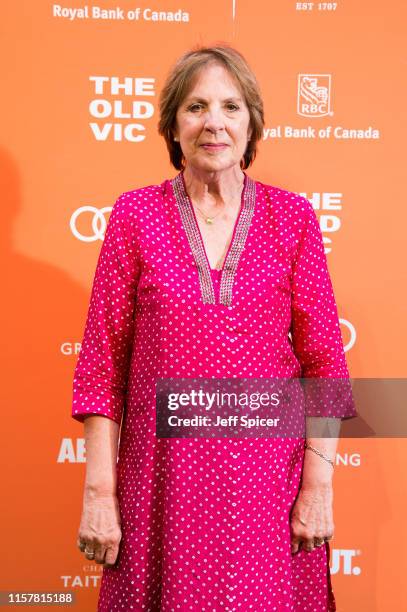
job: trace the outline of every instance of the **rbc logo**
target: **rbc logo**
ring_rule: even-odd
[[[354,557],[361,554],[361,550],[347,549],[332,549],[332,564],[330,568],[331,574],[335,574],[340,573],[344,575],[360,575],[362,569],[353,562],[355,561]]]
[[[298,86],[297,109],[298,114],[305,117],[321,117],[333,114],[330,108],[331,92],[331,74],[298,74]]]

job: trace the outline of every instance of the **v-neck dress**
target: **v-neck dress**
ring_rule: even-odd
[[[122,537],[116,566],[103,570],[98,606],[98,612],[129,611],[282,611],[319,612],[336,609],[329,571],[329,543],[308,552],[291,553],[290,514],[300,487],[304,455],[304,438],[160,438],[156,436],[156,381],[160,378],[239,378],[348,377],[335,300],[317,217],[310,202],[297,194],[253,179],[245,173],[240,210],[222,269],[211,270],[182,171],[172,179],[123,193],[113,206],[97,264],[81,349],[74,374],[72,417],[82,422],[87,415],[100,415],[121,423],[117,470],[117,489],[121,518]]]

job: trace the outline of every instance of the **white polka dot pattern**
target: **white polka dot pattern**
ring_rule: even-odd
[[[202,298],[200,276],[174,192],[173,181],[162,182],[122,194],[113,207],[97,265],[81,350],[74,375],[72,417],[81,422],[89,414],[100,414],[122,424],[117,471],[119,500],[123,532],[117,566],[104,569],[98,604],[99,612],[128,611],[281,611],[319,612],[336,609],[329,573],[329,545],[291,555],[289,515],[299,489],[305,444],[302,438],[157,439],[155,435],[155,383],[157,378],[194,378],[349,377],[343,349],[336,306],[317,218],[309,201],[295,193],[255,181],[255,205],[233,280],[230,304],[222,303],[220,292],[223,270],[208,270],[215,300],[207,304]]]

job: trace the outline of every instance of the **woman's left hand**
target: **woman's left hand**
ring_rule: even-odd
[[[334,533],[333,512],[333,492],[332,483],[324,483],[300,488],[299,493],[292,510],[290,523],[291,531],[291,551],[293,555],[298,551],[301,545],[307,551],[312,551],[316,546],[325,544],[325,539],[331,539]]]

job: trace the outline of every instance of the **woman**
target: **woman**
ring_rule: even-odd
[[[295,610],[310,611],[336,610],[329,574],[329,540],[333,536],[332,477],[337,438],[308,437],[304,438],[156,438],[155,385],[157,378],[243,378],[348,377],[335,302],[317,218],[309,201],[297,194],[253,180],[244,170],[253,162],[263,130],[263,107],[257,81],[243,57],[227,45],[193,50],[177,60],[161,92],[159,132],[165,139],[172,163],[179,172],[175,178],[122,194],[113,207],[97,266],[82,346],[75,373],[72,417],[84,422],[87,454],[87,471],[78,546],[86,557],[104,565],[98,612],[117,610]]]

